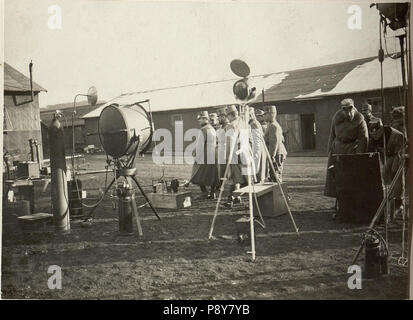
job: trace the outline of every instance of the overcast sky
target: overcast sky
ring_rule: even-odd
[[[378,10],[369,7],[370,2],[305,1],[227,2],[161,2],[113,1],[5,0],[5,61],[27,75],[30,59],[34,64],[34,80],[48,90],[41,98],[40,105],[70,102],[77,93],[85,93],[92,84],[97,87],[100,99],[108,100],[122,93],[216,80],[233,78],[228,65],[233,58],[244,58],[250,65],[253,75],[321,65],[376,55],[378,48]],[[352,4],[359,4],[362,10],[362,30],[351,30],[346,26],[350,15],[347,11]],[[62,29],[48,29],[48,6],[58,4],[62,10]],[[395,40],[391,37],[388,42],[389,52],[397,49]]]

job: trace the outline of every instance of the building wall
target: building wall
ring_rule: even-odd
[[[28,95],[18,95],[15,93],[10,93],[6,92],[4,96],[4,115],[3,124],[7,134],[3,134],[3,138],[4,148],[13,156],[16,161],[21,161],[30,160],[30,152],[29,139],[35,139],[42,145],[42,140],[40,120],[39,101],[39,97],[37,92],[34,97],[34,101],[30,102],[32,96]],[[41,146],[40,149],[40,159],[43,159],[43,154]]]
[[[292,125],[288,125],[296,121],[300,122],[300,115],[314,115],[315,127],[315,148],[312,150],[307,150],[320,155],[326,155],[332,117],[340,107],[340,101],[347,97],[351,97],[355,102],[356,107],[360,109],[362,103],[370,98],[373,102],[373,113],[377,116],[381,117],[380,94],[380,90],[368,92],[344,95],[340,96],[326,97],[309,100],[276,102],[266,102],[265,105],[274,104],[277,106],[278,115],[279,120],[283,127],[288,151],[293,153],[297,151],[303,151],[300,146],[301,138],[300,124]],[[155,129],[167,129],[172,135],[172,150],[167,151],[175,151],[175,139],[184,139],[175,133],[177,133],[174,120],[183,120],[183,133],[192,128],[200,128],[196,119],[198,111],[205,110],[211,113],[215,111],[221,107],[211,107],[200,109],[172,110],[172,111],[153,112],[153,118]],[[399,89],[385,89],[385,96],[386,110],[390,111],[390,106],[395,105],[399,105],[400,99]],[[86,133],[94,133],[98,132],[98,118],[85,119],[85,129]],[[99,147],[101,146],[98,135],[86,136],[86,144],[93,144]],[[182,141],[184,150],[193,140],[191,141]],[[298,140],[293,146],[291,141],[291,134]],[[253,105],[258,108],[263,108],[262,102]],[[389,122],[389,113],[388,111],[384,123]]]

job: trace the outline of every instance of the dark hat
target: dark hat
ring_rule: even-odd
[[[372,111],[372,106],[368,103],[366,102],[362,104],[362,108],[360,109],[364,110],[367,110]]]
[[[263,111],[259,109],[255,109],[255,114],[256,116],[260,116],[265,114],[264,111]]]
[[[238,111],[235,105],[232,105],[228,106],[226,110],[227,114],[234,113],[238,113]]]
[[[202,118],[204,118],[209,119],[208,112],[209,111],[200,111],[198,114],[197,118],[198,120]]]
[[[217,112],[218,115],[226,115],[226,107],[225,107],[218,109]]]
[[[275,105],[270,105],[272,106],[267,106],[265,113],[277,113],[277,110]]]

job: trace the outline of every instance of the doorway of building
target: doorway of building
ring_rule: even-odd
[[[315,137],[316,133],[315,118],[314,114],[301,114],[301,134],[302,146],[303,150],[311,150],[315,149],[316,145]]]

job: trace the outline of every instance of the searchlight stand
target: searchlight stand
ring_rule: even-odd
[[[135,200],[135,193],[132,186],[133,185],[132,180],[136,185],[140,192],[147,202],[140,206],[141,207],[148,204],[159,221],[161,219],[156,210],[151,203],[141,186],[137,178],[136,173],[137,170],[134,166],[136,155],[138,151],[139,141],[139,136],[135,135],[131,140],[129,145],[133,145],[137,140],[138,142],[133,152],[124,159],[122,157],[113,159],[114,165],[114,177],[104,192],[102,199],[104,198],[116,181],[116,194],[118,198],[118,206],[120,233],[132,233],[132,225],[124,222],[124,218],[127,219],[127,214],[132,213],[136,220],[137,228],[139,236],[143,235],[142,229]],[[84,222],[91,222],[94,217],[94,212],[98,205],[93,206],[90,212],[84,220]],[[117,180],[122,177],[127,181],[119,182],[118,181]],[[131,208],[132,212],[129,212],[129,202]]]

